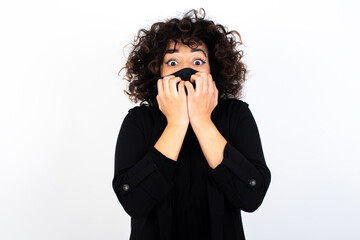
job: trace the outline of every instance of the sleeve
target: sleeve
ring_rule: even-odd
[[[247,103],[244,104],[245,110],[235,109],[244,113],[239,118],[234,120],[233,130],[230,135],[224,150],[222,162],[215,169],[209,168],[209,174],[215,183],[224,194],[227,199],[238,209],[248,212],[253,212],[261,205],[271,181],[271,173],[265,162],[261,141],[257,126],[254,118],[249,108]]]
[[[115,152],[115,159],[114,176],[112,182],[112,186],[117,197],[126,212],[131,216],[135,218],[143,217],[156,206],[156,204],[165,198],[174,185],[173,178],[177,164],[177,162],[165,156],[153,146],[147,147],[143,129],[143,125],[139,124],[131,108],[125,117],[122,124],[118,135]],[[137,117],[142,117],[138,115]]]

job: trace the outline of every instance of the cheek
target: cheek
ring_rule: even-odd
[[[170,74],[169,69],[165,68],[167,67],[165,66],[166,67],[162,66],[160,68],[160,76],[165,76],[169,74]]]
[[[205,73],[206,72],[207,73],[211,73],[210,70],[210,65],[207,64],[206,69]]]
[[[160,67],[160,75],[163,76],[165,75],[167,71],[166,66],[163,65],[165,64],[161,64]]]

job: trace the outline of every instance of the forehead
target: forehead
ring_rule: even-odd
[[[182,43],[181,40],[177,40],[176,44],[174,40],[170,40],[167,46],[167,49],[172,49],[177,48],[175,49],[186,48],[191,48],[189,47],[196,48],[194,47],[202,49],[206,51],[207,51],[207,48],[205,44],[201,41],[199,43],[195,43],[192,45],[190,45],[190,47],[185,44]]]

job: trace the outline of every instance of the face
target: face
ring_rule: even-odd
[[[169,75],[177,71],[187,67],[192,68],[200,72],[210,73],[210,68],[207,48],[205,44],[200,45],[194,49],[191,48],[186,45],[182,44],[179,39],[176,44],[175,52],[174,49],[175,43],[174,41],[170,41],[167,47],[165,56],[162,63],[160,67],[160,73],[162,77]]]

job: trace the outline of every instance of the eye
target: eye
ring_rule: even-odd
[[[201,65],[201,63],[204,64],[207,62],[201,58],[200,58],[198,59],[197,59],[194,61],[195,65]],[[198,63],[200,64],[196,64],[196,62]]]
[[[166,63],[168,66],[169,64],[170,62],[170,66],[176,66],[177,64],[177,63],[176,60],[172,59],[168,60]],[[172,62],[176,63],[175,65],[173,64],[172,63]]]

